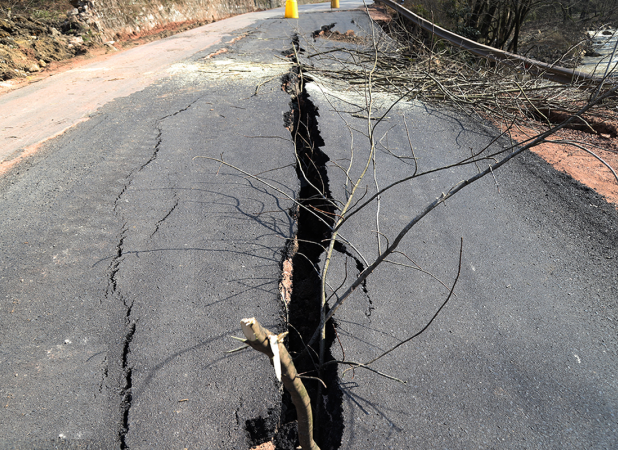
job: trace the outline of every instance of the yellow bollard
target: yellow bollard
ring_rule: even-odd
[[[341,7],[339,5],[339,0],[331,0],[331,8],[337,8]]]
[[[286,0],[285,9],[285,18],[293,18],[298,19],[298,11],[297,0]]]

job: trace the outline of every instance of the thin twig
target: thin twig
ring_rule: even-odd
[[[422,329],[410,337],[401,342],[372,360],[368,361],[365,365],[369,365],[387,355],[406,343],[412,340],[420,335],[427,330],[432,323],[449,301],[457,284],[459,277],[461,273],[461,267],[463,251],[463,238],[461,238],[460,245],[459,260],[458,267],[458,271],[450,291],[446,299],[438,309],[433,316]]]

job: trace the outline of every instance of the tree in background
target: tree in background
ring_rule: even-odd
[[[563,23],[574,23],[580,27],[605,24],[618,25],[618,2],[612,0],[453,0],[431,1],[427,0],[406,0],[403,6],[437,24],[478,42],[518,54],[522,27],[526,21],[531,19],[543,22],[554,23],[558,17]]]
[[[613,0],[563,0],[558,2],[549,2],[544,7],[547,14],[556,14],[562,17],[563,22],[573,22],[590,23],[602,21],[608,23],[615,22],[618,18],[618,3]]]
[[[521,28],[529,13],[543,4],[546,0],[452,0],[449,9],[449,14],[455,22],[457,30],[462,34],[487,45],[517,53]]]

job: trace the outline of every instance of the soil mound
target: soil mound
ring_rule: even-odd
[[[100,32],[101,26],[92,13],[92,1],[72,0],[61,4],[74,7],[66,12],[52,11],[56,18],[52,19],[40,20],[27,11],[12,15],[7,13],[0,0],[0,82],[10,80],[30,78],[34,74],[42,71],[52,63],[67,60],[79,55],[87,54],[88,56],[99,54],[103,51],[114,51],[165,37],[207,23],[206,21],[191,21],[171,23],[126,36],[118,36],[116,41],[103,42]]]
[[[58,21],[45,23],[29,17],[19,16],[0,18],[0,81],[16,78],[24,78],[33,73],[39,72],[53,61],[60,61],[86,52],[89,46],[96,44],[93,33],[89,30],[74,26],[70,21]]]

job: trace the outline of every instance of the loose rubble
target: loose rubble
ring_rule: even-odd
[[[41,71],[53,61],[60,61],[87,52],[89,47],[101,45],[99,34],[100,28],[96,19],[90,12],[93,5],[93,1],[77,1],[71,0],[71,5],[75,7],[68,11],[64,20],[49,20],[43,21],[20,15],[6,15],[0,18],[0,82],[16,78],[24,78]]]

